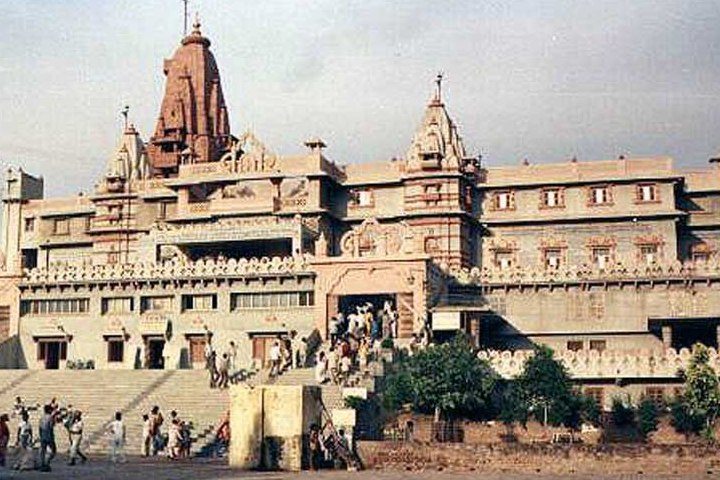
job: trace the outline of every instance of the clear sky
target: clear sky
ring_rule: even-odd
[[[445,72],[445,100],[471,153],[481,152],[487,165],[515,164],[526,157],[534,163],[566,160],[576,155],[581,160],[647,155],[672,155],[680,167],[700,167],[720,148],[720,2],[655,0],[466,0],[292,0],[190,0],[190,11],[200,10],[203,33],[210,38],[219,67],[233,132],[238,135],[250,127],[272,150],[282,154],[301,153],[303,140],[318,134],[329,146],[327,156],[340,163],[377,161],[404,154],[432,90],[435,73]],[[0,42],[0,164],[19,164],[32,173],[45,175],[48,195],[67,194],[90,190],[115,148],[121,125],[119,111],[127,102],[132,120],[147,140],[153,130],[163,90],[162,59],[171,56],[182,35],[182,0],[3,0]]]

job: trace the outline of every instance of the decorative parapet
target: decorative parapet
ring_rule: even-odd
[[[556,351],[554,355],[567,369],[571,377],[578,379],[679,378],[679,372],[688,366],[691,358],[691,350],[684,348],[680,350],[670,349],[663,351],[639,350],[606,350],[601,352],[594,350],[568,351],[570,350]],[[487,360],[499,375],[505,378],[514,378],[522,372],[525,361],[534,355],[534,350],[503,351],[483,350],[478,353],[479,358]],[[713,348],[708,348],[709,363],[716,371],[720,371],[720,353]]]
[[[124,280],[155,280],[185,278],[209,278],[243,276],[286,275],[309,273],[311,256],[307,254],[302,256],[240,259],[213,259],[184,262],[178,259],[157,263],[114,264],[81,266],[59,265],[48,268],[25,270],[22,283],[26,285],[71,282],[86,282]]]
[[[626,265],[620,262],[608,265],[602,269],[592,265],[568,266],[564,268],[552,268],[517,266],[505,269],[489,267],[475,267],[468,269],[451,270],[449,273],[458,283],[466,285],[508,284],[569,283],[630,281],[641,280],[663,280],[720,277],[720,263],[684,263],[679,262],[660,263],[649,265]]]

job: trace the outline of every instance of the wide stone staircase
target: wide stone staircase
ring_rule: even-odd
[[[192,423],[193,452],[197,452],[213,440],[215,426],[229,406],[228,392],[208,389],[206,372],[190,370],[158,371],[146,370],[60,370],[54,371],[0,370],[0,412],[10,413],[16,396],[20,396],[28,407],[42,406],[55,396],[62,407],[72,405],[83,412],[85,449],[92,454],[108,451],[108,440],[105,430],[117,410],[122,412],[127,434],[126,453],[140,453],[142,422],[142,414],[149,412],[153,405],[159,405],[166,420],[162,430],[167,431],[170,411],[177,410],[181,419]],[[59,451],[68,449],[68,439],[63,426],[58,426],[55,430]],[[36,433],[40,410],[31,412],[31,422]],[[13,419],[11,423],[11,442],[14,442],[14,433],[17,422]]]

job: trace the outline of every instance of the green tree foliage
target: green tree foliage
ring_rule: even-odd
[[[713,427],[720,411],[720,382],[715,371],[709,364],[709,356],[707,348],[699,343],[693,347],[693,352],[690,364],[685,374],[685,384],[683,393],[672,406],[673,418],[673,423],[678,430],[687,433],[697,433],[699,429],[708,438],[713,438]]]
[[[637,426],[642,437],[646,439],[649,434],[657,430],[659,421],[659,413],[657,405],[651,398],[644,397],[640,402],[637,408]]]
[[[490,411],[492,406],[491,399],[498,377],[486,361],[477,358],[472,346],[463,335],[459,334],[450,342],[431,346],[402,361],[396,372],[387,378],[384,404],[388,407],[396,407],[403,404],[412,404],[413,410],[425,413],[438,413],[451,417],[485,417]]]
[[[542,346],[537,348],[535,355],[526,361],[521,375],[507,385],[504,391],[500,411],[500,420],[509,426],[516,422],[525,425],[530,416],[543,423],[547,422],[552,425],[564,425],[570,428],[578,428],[582,422],[597,423],[601,411],[594,399],[581,395],[575,390],[565,367],[558,361],[553,358],[553,352],[549,347]]]
[[[611,410],[613,424],[618,427],[627,427],[635,424],[635,410],[631,404],[618,397],[613,398]]]
[[[558,361],[553,358],[553,351],[548,347],[542,346],[537,348],[534,356],[526,360],[522,374],[515,380],[523,394],[515,395],[524,401],[525,405],[518,408],[526,408],[540,422],[546,422],[552,425],[564,425],[570,428],[578,428],[583,421],[596,421],[597,407],[593,401],[577,393],[574,389],[566,368]]]

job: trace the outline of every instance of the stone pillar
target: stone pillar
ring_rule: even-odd
[[[467,313],[470,326],[470,333],[474,347],[479,348],[482,338],[482,317],[472,314]]]
[[[672,347],[672,327],[668,325],[664,325],[661,327],[662,335],[663,345],[665,349],[668,349]]]

